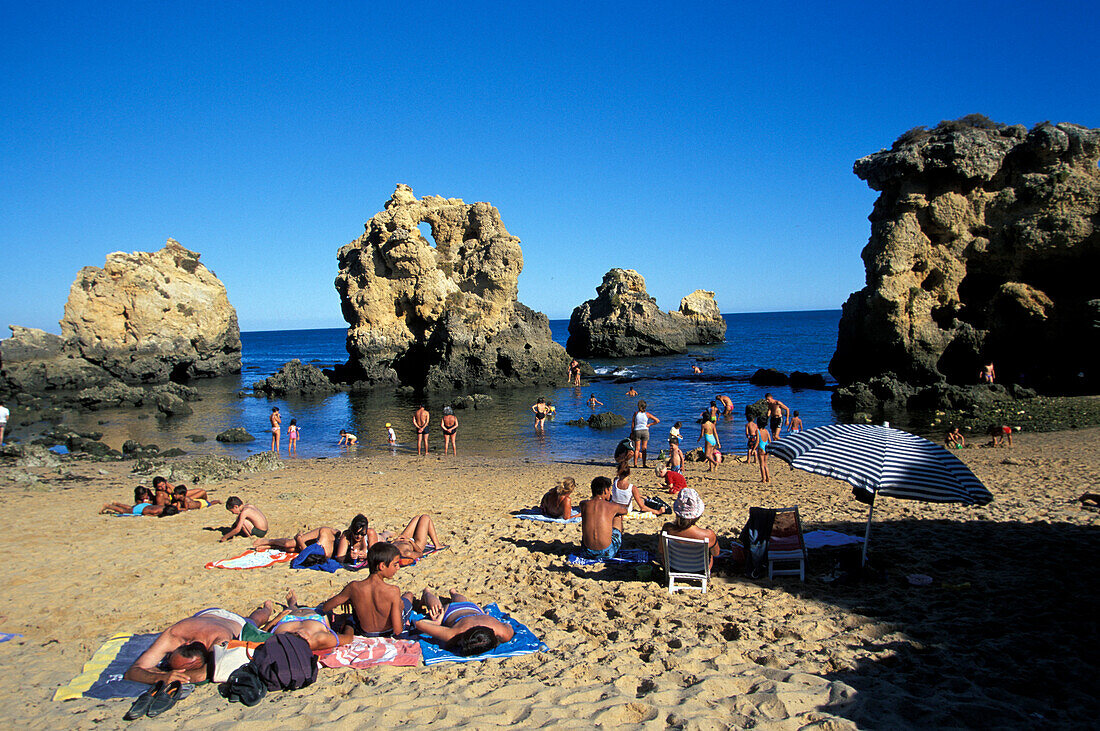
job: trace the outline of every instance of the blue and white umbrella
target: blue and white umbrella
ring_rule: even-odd
[[[993,500],[992,495],[961,460],[945,448],[919,436],[885,426],[854,424],[839,424],[819,427],[782,437],[768,446],[769,453],[799,469],[844,481],[853,486],[860,499],[871,504],[862,556],[865,563],[875,495],[932,502],[984,505]]]

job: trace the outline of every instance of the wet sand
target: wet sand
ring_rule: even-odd
[[[1100,661],[1096,608],[1100,603],[1100,514],[1080,508],[1075,498],[1100,486],[1100,428],[1070,432],[1018,435],[1013,449],[966,449],[959,453],[996,497],[988,507],[968,508],[883,499],[877,503],[871,543],[873,570],[856,586],[825,582],[836,554],[812,551],[807,580],[753,581],[721,570],[706,595],[693,591],[670,596],[656,580],[640,580],[633,568],[577,568],[564,559],[579,542],[579,527],[517,520],[511,513],[534,504],[553,482],[569,474],[584,488],[595,475],[612,473],[608,464],[540,464],[505,459],[385,456],[287,462],[287,469],[214,484],[211,497],[238,495],[266,511],[275,537],[322,524],[342,528],[359,511],[378,529],[399,529],[416,513],[432,513],[448,550],[398,572],[394,582],[408,590],[459,588],[480,603],[497,602],[541,637],[550,651],[526,657],[433,667],[321,670],[317,684],[299,692],[271,694],[253,709],[224,701],[212,685],[201,686],[164,717],[141,724],[155,727],[308,728],[318,725],[592,727],[596,725],[658,728],[1034,727],[1049,724],[1090,727],[1100,711],[1093,687]],[[0,467],[0,502],[5,520],[0,630],[26,636],[0,645],[0,713],[11,728],[117,728],[129,700],[52,702],[54,689],[72,679],[102,642],[118,631],[155,632],[204,607],[218,605],[243,613],[294,588],[303,602],[319,602],[356,576],[276,568],[249,571],[204,570],[205,562],[238,554],[248,545],[238,539],[223,545],[204,527],[229,526],[231,515],[219,506],[163,519],[118,519],[95,514],[105,501],[128,501],[137,482],[127,463],[81,463],[38,471],[43,481],[28,488],[9,481]],[[689,463],[686,476],[707,502],[701,525],[715,529],[724,545],[745,523],[748,507],[799,505],[806,530],[832,529],[861,535],[867,511],[842,484],[772,462],[773,483],[761,486],[755,466],[728,464],[714,476]],[[661,519],[633,517],[627,520],[625,547],[653,547]],[[635,481],[646,495],[659,495],[652,472],[635,472]],[[908,574],[927,574],[932,585],[910,586]]]

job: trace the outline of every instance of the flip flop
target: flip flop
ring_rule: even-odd
[[[157,681],[157,683],[139,695],[125,715],[123,716],[123,720],[132,721],[145,716],[149,709],[154,695],[159,694],[165,685],[164,681]]]
[[[159,692],[154,693],[151,704],[149,705],[146,716],[150,718],[156,717],[173,707],[178,699],[182,689],[182,685],[180,681],[174,681]]]

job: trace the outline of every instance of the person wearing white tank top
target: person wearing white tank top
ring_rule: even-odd
[[[638,402],[638,407],[633,419],[633,437],[636,447],[633,466],[637,466],[637,459],[640,453],[642,460],[642,467],[646,468],[647,450],[649,435],[649,426],[661,422],[658,418],[647,411],[647,403],[642,400]]]

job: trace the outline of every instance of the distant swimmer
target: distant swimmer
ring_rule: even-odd
[[[632,385],[628,390],[625,395],[628,397],[635,397],[639,394],[638,393],[634,388]]]
[[[701,368],[696,364],[694,364],[690,367],[692,368],[692,373],[695,374],[700,374],[703,372]]]
[[[599,406],[605,405],[596,398],[595,394],[591,394],[589,398],[586,403],[590,408],[594,409]]]
[[[718,394],[715,399],[722,405],[723,409],[722,414],[725,416],[732,416],[734,407],[734,405],[730,397],[724,394]]]

